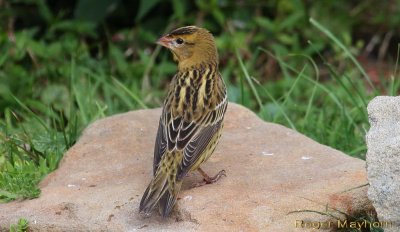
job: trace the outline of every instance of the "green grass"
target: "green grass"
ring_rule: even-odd
[[[20,218],[17,223],[18,224],[14,224],[10,225],[10,227],[9,231],[12,232],[24,232],[29,230],[29,223],[27,219],[21,218]]]
[[[48,173],[56,169],[64,153],[75,143],[83,129],[93,121],[111,115],[137,109],[159,107],[165,94],[166,87],[176,68],[169,53],[158,48],[149,52],[149,47],[154,48],[153,43],[144,49],[136,48],[135,55],[127,55],[131,46],[123,43],[113,42],[108,38],[107,47],[80,39],[81,34],[91,37],[93,32],[85,27],[80,27],[78,32],[71,30],[55,35],[54,31],[47,32],[41,39],[37,39],[36,29],[15,31],[15,42],[9,40],[5,32],[0,33],[0,51],[8,51],[0,53],[0,107],[5,110],[0,115],[0,202],[39,197],[40,191],[37,185]],[[221,71],[228,86],[229,100],[243,105],[254,111],[264,120],[281,124],[298,131],[321,143],[338,149],[352,156],[364,159],[366,150],[364,136],[369,127],[366,105],[374,96],[383,94],[396,95],[400,90],[400,83],[396,69],[391,79],[382,79],[379,86],[372,85],[369,77],[347,47],[332,33],[318,21],[310,19],[315,31],[325,35],[330,40],[326,43],[348,62],[344,71],[340,71],[322,55],[311,56],[308,54],[319,54],[320,49],[318,44],[312,41],[304,52],[290,53],[277,43],[269,48],[255,44],[239,49],[235,45],[243,43],[245,32],[231,30],[223,34],[216,39],[221,52]],[[273,80],[261,74],[259,61],[265,59],[274,59],[280,69],[279,78]],[[154,41],[152,36],[142,31],[141,36]],[[329,74],[325,78],[320,77],[321,70],[326,70]],[[128,32],[121,33],[133,40],[133,35]],[[246,52],[250,52],[251,56],[246,58]],[[91,55],[95,49],[97,55]],[[261,20],[266,26],[270,25]]]
[[[348,49],[330,31],[315,20],[311,18],[310,23],[332,40],[332,46],[337,45],[344,53],[347,60],[354,64],[341,73],[321,55],[322,67],[330,72],[330,80],[320,81],[319,69],[313,59],[301,54],[295,55],[278,56],[263,48],[258,49],[265,53],[278,62],[285,75],[277,81],[262,85],[257,77],[250,76],[249,71],[255,66],[250,61],[246,67],[236,49],[236,57],[247,82],[253,98],[246,99],[242,96],[241,104],[257,109],[263,119],[285,125],[306,135],[321,143],[335,148],[355,157],[365,159],[366,147],[364,138],[369,126],[366,108],[369,101],[377,95],[397,95],[400,90],[400,80],[395,78],[396,73],[389,79],[382,79],[378,86],[374,85],[360,63],[354,57]],[[295,67],[288,62],[293,58],[302,59],[297,64],[300,68]],[[255,98],[257,105],[252,104]],[[397,59],[395,68],[397,70]],[[256,88],[254,82],[258,87]]]

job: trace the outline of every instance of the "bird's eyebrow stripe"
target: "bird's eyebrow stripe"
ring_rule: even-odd
[[[175,30],[170,33],[170,35],[187,35],[192,34],[197,31],[197,29],[193,27],[182,27],[184,28],[180,28]]]

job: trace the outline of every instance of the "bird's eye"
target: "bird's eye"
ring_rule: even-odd
[[[177,40],[176,38],[176,43],[179,44],[183,44],[184,42],[184,40],[180,38],[178,38]]]

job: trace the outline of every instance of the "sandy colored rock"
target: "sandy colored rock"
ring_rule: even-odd
[[[380,96],[375,98],[369,103],[368,108],[369,120],[371,127],[366,137],[368,149],[367,156],[367,164],[368,178],[370,185],[368,195],[376,209],[378,216],[380,222],[392,222],[394,227],[384,230],[388,232],[396,232],[400,231],[400,97],[388,97]]]
[[[231,103],[228,108],[223,136],[214,154],[202,168],[212,175],[222,169],[226,170],[227,175],[215,184],[194,188],[189,187],[202,179],[198,173],[190,173],[186,179],[175,210],[169,219],[163,220],[156,211],[150,218],[143,218],[138,213],[138,207],[141,196],[151,178],[154,142],[161,109],[143,110],[112,116],[95,122],[86,129],[80,139],[66,154],[59,168],[48,176],[41,184],[42,193],[40,198],[0,205],[0,228],[7,228],[21,217],[28,218],[32,231],[216,231],[307,231],[311,228],[302,229],[295,227],[296,223],[300,226],[302,221],[326,221],[328,217],[313,213],[288,213],[299,210],[313,210],[324,212],[327,204],[348,213],[371,209],[366,194],[366,187],[350,190],[367,183],[364,161],[350,157],[336,150],[318,143],[294,131],[279,125],[264,122],[253,113],[241,106]]]

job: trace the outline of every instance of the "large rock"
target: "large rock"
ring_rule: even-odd
[[[376,209],[380,221],[385,222],[392,222],[393,227],[385,230],[396,232],[400,231],[400,97],[384,97],[380,96],[375,98],[369,103],[368,108],[369,119],[371,127],[366,137],[368,149],[367,158],[367,166],[368,178],[370,185],[368,195]]]
[[[153,149],[160,109],[143,110],[117,115],[95,122],[86,129],[80,139],[66,154],[58,170],[47,176],[41,184],[42,195],[37,199],[9,203],[0,206],[0,230],[6,228],[21,217],[28,218],[32,231],[216,231],[310,231],[310,227],[319,225],[304,222],[324,222],[328,217],[311,212],[290,212],[304,210],[325,211],[327,205],[351,214],[363,210],[370,210],[366,188],[355,188],[367,183],[364,161],[350,157],[329,147],[319,144],[303,135],[279,125],[263,122],[252,112],[242,107],[231,103],[228,108],[223,136],[213,156],[202,168],[212,175],[222,169],[226,170],[227,175],[214,184],[191,188],[193,184],[201,180],[199,173],[191,173],[186,179],[175,210],[169,219],[162,219],[155,211],[151,218],[144,218],[138,214],[139,201],[152,175]],[[298,227],[309,227],[304,229],[296,228],[296,219]]]

